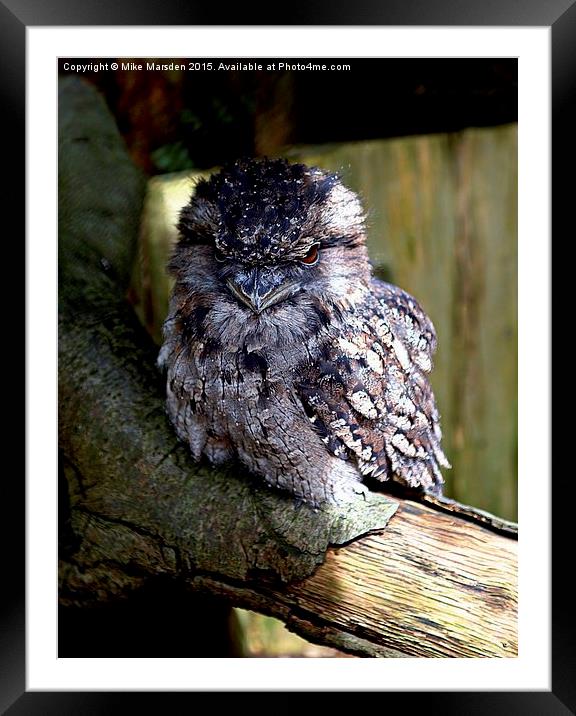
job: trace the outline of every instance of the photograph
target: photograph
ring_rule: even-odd
[[[58,63],[59,363],[59,657],[188,657],[291,658],[418,657],[516,658],[517,654],[518,62],[516,58],[60,58]]]
[[[446,714],[565,714],[575,709],[569,593],[560,583],[566,558],[569,493],[552,475],[551,332],[552,226],[559,235],[572,204],[564,175],[573,154],[575,0],[484,7],[470,0],[399,6],[395,3],[293,8],[282,21],[271,8],[211,7],[152,0],[145,6],[5,0],[0,5],[7,202],[25,253],[25,480],[6,479],[4,608],[0,612],[0,712],[13,716],[119,713],[139,706],[186,714],[206,694],[375,692],[408,706]]]

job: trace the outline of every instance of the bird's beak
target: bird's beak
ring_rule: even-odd
[[[229,289],[236,299],[251,309],[254,313],[259,314],[267,308],[291,296],[298,288],[292,283],[286,284],[280,271],[268,268],[252,267],[238,272],[233,278],[228,278],[226,282]]]

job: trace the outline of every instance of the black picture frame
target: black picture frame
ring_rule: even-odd
[[[417,0],[409,3],[404,0],[364,0],[292,4],[290,17],[274,16],[272,10],[239,3],[208,4],[170,0],[125,1],[89,0],[69,4],[64,0],[1,0],[0,5],[0,44],[4,61],[0,65],[4,131],[4,166],[10,168],[11,180],[3,194],[19,232],[25,212],[24,188],[25,148],[25,38],[27,26],[114,25],[330,25],[551,26],[552,46],[552,124],[554,141],[552,147],[554,197],[553,202],[553,226],[571,226],[568,216],[573,200],[573,181],[562,181],[573,173],[575,113],[569,99],[576,93],[576,0],[500,0],[490,3],[473,0]],[[182,693],[32,692],[25,691],[24,530],[23,526],[24,482],[12,469],[3,480],[7,493],[4,499],[4,559],[0,640],[0,710],[13,716],[21,714],[76,714],[119,713],[135,706],[135,699],[145,697],[147,707],[159,706],[170,713],[181,712],[172,699],[184,700],[190,708],[198,692]],[[562,484],[557,484],[553,492],[553,542],[552,689],[548,692],[413,692],[384,695],[389,709],[392,696],[411,708],[424,707],[428,713],[461,714],[564,714],[576,712],[576,685],[573,676],[574,658],[572,599],[563,582],[570,541],[561,534],[569,520],[570,501],[561,498]],[[12,234],[16,246],[18,233]]]

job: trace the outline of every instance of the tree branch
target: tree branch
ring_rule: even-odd
[[[60,603],[81,605],[125,596],[159,574],[184,581],[192,589],[226,596],[234,602],[284,619],[292,629],[312,640],[366,655],[476,656],[516,655],[515,542],[431,509],[376,494],[339,509],[329,508],[316,512],[269,488],[232,466],[223,471],[191,462],[186,447],[177,441],[164,413],[164,388],[155,368],[156,350],[124,298],[132,266],[145,184],[128,158],[113,121],[95,91],[75,78],[66,78],[60,88],[59,182],[60,186],[59,415],[60,449],[70,504],[61,543]]]

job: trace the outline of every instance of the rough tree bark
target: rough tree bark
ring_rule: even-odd
[[[133,262],[145,183],[128,158],[111,116],[96,91],[74,78],[66,78],[60,85],[59,158],[59,268],[59,425],[62,466],[67,485],[69,508],[61,547],[60,600],[63,605],[86,605],[125,597],[159,574],[183,581],[193,590],[228,597],[233,603],[280,617],[295,631],[312,640],[367,656],[516,656],[516,541],[423,506],[377,494],[341,509],[310,510],[269,489],[234,466],[221,471],[191,462],[185,447],[177,441],[164,413],[163,386],[155,368],[156,350],[124,298]]]

